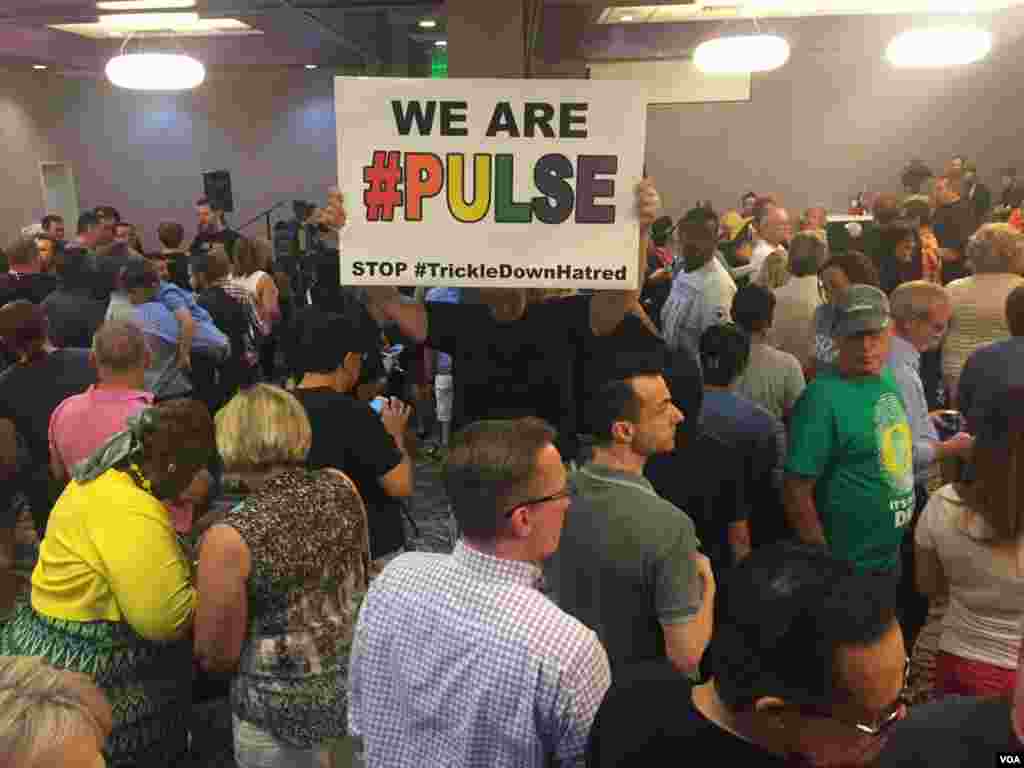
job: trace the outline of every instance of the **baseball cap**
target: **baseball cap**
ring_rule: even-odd
[[[837,337],[846,337],[868,332],[878,332],[888,327],[891,321],[890,304],[885,294],[877,288],[869,285],[855,284],[848,289],[836,309],[837,317],[833,334]]]

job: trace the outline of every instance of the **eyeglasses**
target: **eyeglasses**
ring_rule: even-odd
[[[547,496],[529,500],[519,503],[504,513],[506,519],[511,517],[516,510],[525,507],[534,506],[554,501],[565,499],[573,499],[577,494],[577,489],[575,485],[572,481],[568,481],[565,487],[560,491],[554,494]]]
[[[830,710],[824,709],[811,708],[809,714],[819,717],[829,718],[846,726],[853,728],[862,733],[874,737],[883,736],[894,724],[900,720],[904,708],[908,701],[906,694],[909,682],[910,666],[910,658],[906,657],[905,663],[902,687],[897,699],[878,717],[870,723],[855,722],[851,723],[834,716]]]

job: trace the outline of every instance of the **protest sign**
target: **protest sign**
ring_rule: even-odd
[[[642,176],[646,111],[643,93],[636,84],[621,82],[451,79],[335,78],[339,157],[339,187],[347,204],[348,224],[342,238],[341,277],[343,284],[377,284],[470,287],[566,287],[621,290],[636,288],[639,240],[634,201],[635,186]]]

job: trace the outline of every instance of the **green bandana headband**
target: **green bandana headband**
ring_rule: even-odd
[[[110,469],[124,464],[130,460],[140,458],[143,452],[143,436],[156,430],[159,418],[155,408],[149,407],[130,417],[126,421],[127,429],[112,436],[91,456],[75,465],[71,471],[72,478],[79,483],[91,482]]]

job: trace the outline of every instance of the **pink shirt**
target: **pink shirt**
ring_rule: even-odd
[[[153,402],[153,395],[146,391],[126,389],[99,389],[94,385],[83,393],[66,398],[53,412],[49,426],[49,445],[52,466],[63,466],[66,477],[74,465],[90,456],[114,434],[126,429],[126,419],[142,410]]]

